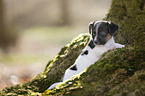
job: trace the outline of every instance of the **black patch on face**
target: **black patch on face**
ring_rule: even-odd
[[[86,50],[80,55],[88,55],[88,50]]]
[[[94,30],[92,34],[92,35],[94,43],[99,45],[103,45],[107,42],[106,39],[109,32],[108,24],[104,22],[101,22],[97,23],[93,26],[96,27],[92,29]]]
[[[88,45],[92,50],[95,46],[94,43],[91,39],[88,44]]]
[[[78,71],[77,70],[77,69],[76,65],[73,65],[69,68],[72,70]]]

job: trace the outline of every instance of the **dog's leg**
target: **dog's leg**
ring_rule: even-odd
[[[56,86],[61,83],[63,82],[58,82],[53,84],[47,89],[52,89],[56,87]]]
[[[115,43],[115,48],[122,48],[126,46],[118,43]]]
[[[64,75],[63,82],[70,79],[71,77],[79,73],[78,71],[74,71],[69,68],[70,69],[67,69]]]

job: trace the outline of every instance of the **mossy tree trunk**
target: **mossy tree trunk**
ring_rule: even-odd
[[[73,64],[77,57],[85,46],[89,39],[89,35],[82,35],[75,39],[68,45],[63,48],[54,60],[50,61],[46,67],[45,71],[40,74],[29,82],[25,84],[13,86],[13,87],[3,89],[0,94],[24,94],[22,95],[29,94],[34,95],[38,94],[45,95],[56,95],[54,96],[62,95],[67,96],[65,95],[72,96],[100,96],[104,95],[110,96],[114,95],[119,96],[145,96],[145,59],[144,61],[145,53],[144,46],[145,42],[144,38],[145,32],[145,0],[112,0],[111,8],[106,16],[105,20],[109,20],[117,23],[120,27],[117,34],[115,36],[115,40],[120,43],[125,44],[126,48],[113,50],[107,52],[94,64],[87,69],[84,73],[79,76],[76,76],[70,80],[65,82],[56,88],[52,90],[46,90],[50,85],[61,80],[65,71],[69,66]]]
[[[131,46],[141,46],[143,47],[145,43],[144,44],[145,39],[144,41],[145,23],[145,0],[113,0],[112,2],[111,9],[110,9],[108,14],[105,19],[108,20],[110,20],[116,22],[120,27],[119,31],[116,37],[116,40],[121,43],[133,45]]]

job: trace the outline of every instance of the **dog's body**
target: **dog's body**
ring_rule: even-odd
[[[89,25],[89,33],[93,36],[91,36],[90,40],[86,46],[83,50],[82,52],[76,60],[75,63],[66,70],[64,75],[63,82],[70,79],[71,77],[75,75],[80,74],[87,68],[91,65],[95,63],[101,56],[101,55],[109,50],[111,50],[117,48],[121,48],[125,46],[117,43],[115,43],[115,42],[112,35],[114,34],[114,33],[118,28],[119,27],[115,24],[109,21],[110,22],[106,21],[98,21],[96,22],[91,22]],[[48,88],[51,89],[53,88],[60,83],[61,83],[60,81],[59,83],[55,83]]]

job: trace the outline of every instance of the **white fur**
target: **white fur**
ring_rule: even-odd
[[[47,89],[52,89],[57,86],[57,85],[61,83],[62,82],[58,82],[53,84]]]
[[[113,36],[110,40],[109,39],[105,45],[96,45],[92,50],[88,45],[82,50],[86,51],[84,50],[88,50],[88,54],[87,55],[83,55],[82,57],[81,53],[78,58],[76,60],[74,64],[75,64],[77,68],[76,72],[75,70],[72,70],[69,68],[66,70],[64,75],[63,82],[70,79],[71,77],[75,75],[80,74],[87,68],[91,65],[95,63],[101,56],[101,55],[109,50],[117,48],[121,48],[125,46],[117,43],[115,43],[115,42],[113,38]],[[61,83],[60,81],[59,83],[55,83],[48,88],[50,89],[54,88],[57,84]]]

